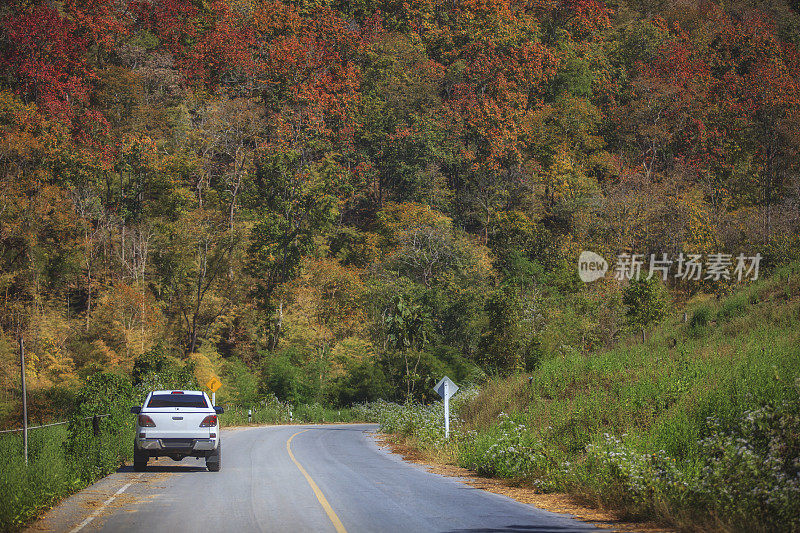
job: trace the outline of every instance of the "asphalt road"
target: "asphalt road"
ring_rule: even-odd
[[[142,474],[124,469],[63,502],[33,526],[32,531],[105,532],[332,532],[536,532],[597,531],[591,526],[563,515],[547,512],[502,496],[475,489],[456,480],[428,472],[378,447],[372,437],[375,425],[328,425],[324,426],[274,426],[223,431],[222,469],[218,474],[205,471],[204,461],[186,457],[181,463],[162,458]]]

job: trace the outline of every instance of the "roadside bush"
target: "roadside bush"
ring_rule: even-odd
[[[776,408],[769,406],[746,412],[733,427],[727,430],[721,428],[717,419],[708,420],[713,433],[701,441],[701,456],[703,460],[697,492],[700,499],[743,530],[800,530],[800,401],[796,400]]]
[[[459,465],[474,470],[482,475],[492,475],[509,478],[527,476],[539,477],[552,470],[553,464],[544,449],[542,442],[533,435],[525,424],[513,419],[505,413],[501,413],[499,423],[487,432],[464,440],[459,449]]]
[[[350,367],[347,372],[334,383],[331,395],[337,405],[346,405],[361,404],[389,396],[392,390],[390,385],[382,369],[371,361],[366,360],[357,363]]]
[[[18,433],[0,436],[0,511],[0,531],[15,531],[37,516],[42,509],[46,509],[62,498],[84,486],[80,478],[75,475],[72,464],[65,457],[63,444],[67,434],[67,428],[63,425],[32,430],[29,434],[29,465],[25,465],[22,450],[22,435]]]
[[[713,315],[713,311],[709,307],[703,306],[694,310],[688,326],[689,334],[694,337],[702,336],[706,329],[710,324]]]
[[[133,416],[129,413],[130,406],[134,404],[134,393],[129,378],[112,373],[98,373],[89,377],[76,396],[74,413],[68,425],[68,437],[65,443],[66,460],[74,465],[77,474],[83,482],[89,483],[115,470],[125,458],[130,458],[133,439]],[[94,436],[91,416],[103,414],[112,415],[99,420],[99,435]]]
[[[225,361],[222,370],[222,376],[226,385],[226,392],[225,397],[235,404],[241,406],[247,406],[254,405],[258,400],[258,381],[256,377],[244,363],[238,359],[234,358]]]
[[[444,445],[444,406],[442,400],[426,405],[415,403],[398,404],[380,400],[358,408],[364,410],[366,418],[377,421],[380,426],[380,431],[387,433],[393,433],[412,438],[422,443],[433,446]],[[455,442],[464,437],[463,423],[459,416],[460,409],[477,395],[477,388],[465,388],[458,391],[450,400],[450,421],[451,437]]]
[[[563,469],[568,477],[577,478],[586,485],[594,489],[596,496],[605,503],[624,507],[629,513],[642,518],[652,511],[655,504],[670,499],[680,499],[679,493],[686,493],[689,487],[684,474],[679,470],[674,461],[663,450],[653,453],[642,453],[613,435],[604,434],[593,443],[586,446],[586,465]]]

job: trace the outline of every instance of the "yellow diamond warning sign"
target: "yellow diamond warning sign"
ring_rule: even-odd
[[[212,392],[216,392],[221,386],[222,384],[220,380],[216,377],[212,377],[206,384],[206,385]]]

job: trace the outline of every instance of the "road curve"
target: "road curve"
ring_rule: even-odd
[[[184,532],[476,532],[535,532],[598,531],[591,526],[564,515],[547,512],[500,495],[488,493],[406,462],[376,445],[371,435],[375,425],[278,426],[223,430],[222,470],[218,473],[206,472],[204,462],[188,458],[179,463],[162,458],[141,475],[126,468],[66,500],[33,526],[30,531],[103,532],[165,531]]]

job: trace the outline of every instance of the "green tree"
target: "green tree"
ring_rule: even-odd
[[[630,324],[643,328],[659,322],[668,314],[670,298],[665,286],[655,276],[649,279],[634,279],[623,291],[623,303],[626,307],[626,315]]]
[[[170,356],[163,343],[160,343],[135,359],[131,375],[132,382],[140,401],[143,401],[146,394],[155,389],[195,389],[198,385],[194,376],[194,364],[191,360],[183,363],[177,358]]]
[[[383,399],[389,399],[391,394],[391,387],[383,370],[371,360],[363,360],[357,362],[350,367],[346,369],[346,373],[337,380],[332,390],[335,399],[339,405],[349,405]]]
[[[401,354],[407,391],[406,399],[410,402],[418,377],[417,372],[421,356],[421,351],[428,341],[430,317],[423,307],[406,296],[401,295],[396,297],[385,315],[384,321],[387,348]]]
[[[479,361],[486,367],[498,372],[507,373],[533,370],[540,363],[541,351],[538,338],[535,334],[535,318],[530,309],[526,309],[524,296],[520,288],[510,285],[506,285],[501,287],[490,296],[486,303],[486,310],[488,325],[479,343]]]
[[[330,160],[308,167],[303,162],[302,154],[297,151],[285,151],[261,155],[256,164],[256,178],[258,197],[251,200],[256,204],[257,218],[250,237],[248,269],[257,283],[254,293],[260,308],[271,313],[277,312],[277,317],[269,329],[268,348],[273,351],[281,334],[283,302],[273,300],[275,290],[280,284],[288,282],[297,275],[303,256],[313,250],[315,237],[330,227],[338,212],[338,202],[335,192],[340,177],[336,163]]]

